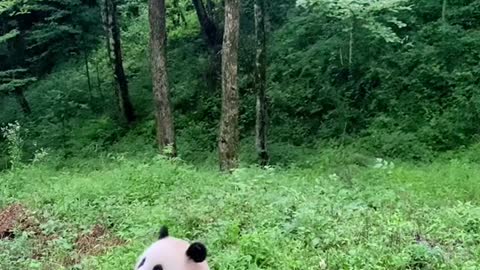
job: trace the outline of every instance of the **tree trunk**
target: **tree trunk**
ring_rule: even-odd
[[[91,78],[90,73],[88,61],[88,54],[86,49],[84,49],[84,61],[87,80],[88,86],[89,96],[90,102],[91,104],[93,100],[92,89]]]
[[[97,89],[102,100],[104,99],[103,91],[102,89],[100,76],[99,65],[99,60],[97,59],[96,58],[95,63],[96,77],[97,85]]]
[[[116,0],[107,0],[107,20],[109,24],[109,32],[111,35],[111,43],[113,50],[113,55],[114,73],[117,84],[117,95],[120,111],[127,123],[132,123],[135,119],[135,115],[132,103],[131,103],[129,95],[128,84],[124,70],[123,63],[121,45],[120,29],[119,28],[117,15]]]
[[[266,83],[266,44],[265,11],[266,11],[265,4],[265,0],[256,0],[254,9],[255,17],[256,52],[255,75],[255,87],[257,95],[256,106],[256,147],[260,166],[266,166],[268,163],[269,157],[267,149],[267,129],[268,121],[267,106]]]
[[[447,22],[446,19],[447,2],[447,0],[443,0],[442,9],[442,22],[445,23]]]
[[[343,55],[342,48],[339,48],[339,51],[340,63],[343,68],[344,64]]]
[[[111,18],[109,8],[109,0],[98,1],[101,5],[100,9],[103,23],[105,37],[107,58],[112,70],[115,70],[114,57],[112,51],[113,51],[112,46],[112,34],[110,24],[111,26]],[[112,96],[116,103],[116,104],[120,104],[120,101],[117,88],[117,84],[115,78],[110,81],[112,89],[115,89]],[[120,106],[117,105],[115,108],[119,110],[118,112],[123,119],[123,115],[120,111]],[[113,77],[115,77],[113,73]]]
[[[214,12],[215,4],[212,0],[206,0],[206,6],[207,14],[210,14],[210,16],[213,16]]]
[[[203,33],[207,42],[208,47],[211,49],[214,54],[216,54],[220,51],[222,42],[222,38],[218,27],[212,19],[208,15],[206,11],[205,6],[202,0],[192,0],[193,5],[194,5],[199,22]]]
[[[209,89],[217,89],[219,85],[220,81],[221,71],[221,61],[220,54],[222,46],[222,40],[221,31],[218,26],[213,19],[209,15],[205,7],[203,0],[192,0],[201,28],[203,34],[211,54],[210,57],[210,65],[206,74],[208,86]],[[209,6],[212,6],[211,2]]]
[[[353,34],[354,32],[354,28],[355,22],[354,24],[354,20],[352,17],[351,27],[349,33],[349,59],[348,57],[349,67],[351,68],[353,61],[353,54],[354,38]]]
[[[220,169],[223,171],[228,171],[238,166],[238,155],[239,133],[238,126],[239,118],[238,70],[238,58],[240,14],[240,0],[225,0],[225,28],[223,41],[222,58],[222,113],[220,122],[219,153]]]
[[[107,55],[111,65],[112,65],[113,68],[113,59],[111,43],[111,30],[109,26],[110,25],[109,18],[110,20],[108,4],[109,5],[108,0],[104,0],[100,7],[101,14],[104,31],[106,45]]]
[[[168,153],[171,157],[176,155],[176,147],[174,127],[174,120],[171,107],[168,85],[168,81],[166,59],[166,41],[167,37],[166,24],[166,11],[165,0],[149,0],[150,43],[151,55],[151,68],[154,100],[156,121],[157,139],[158,147],[161,153],[165,153],[165,149],[169,151]]]
[[[25,97],[24,92],[21,88],[17,88],[14,92],[15,97],[22,111],[25,115],[30,115],[31,113],[31,108],[26,98]]]

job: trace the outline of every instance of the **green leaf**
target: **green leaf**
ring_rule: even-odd
[[[0,87],[0,92],[10,92],[15,90],[20,87],[23,87],[27,85],[32,82],[36,81],[36,78],[32,77],[24,79],[14,79],[9,81],[9,82],[1,84]]]
[[[18,29],[15,29],[11,30],[11,31],[7,33],[2,36],[0,36],[0,44],[1,44],[13,38],[14,38],[20,34],[20,31],[16,30]]]

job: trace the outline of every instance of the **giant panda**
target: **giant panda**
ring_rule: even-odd
[[[189,242],[169,236],[168,229],[167,227],[163,226],[160,231],[158,240],[145,250],[143,254],[139,258],[135,266],[134,270],[210,270],[206,259],[207,255],[207,249],[202,243],[196,242],[190,244]]]

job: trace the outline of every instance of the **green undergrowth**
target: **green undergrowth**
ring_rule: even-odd
[[[208,245],[212,268],[220,270],[237,269],[478,269],[480,265],[480,177],[475,148],[439,158],[434,162],[414,165],[410,163],[386,161],[360,154],[351,149],[335,149],[309,150],[308,159],[295,165],[273,167],[263,170],[253,167],[244,167],[227,176],[218,173],[216,167],[189,165],[181,160],[171,161],[152,156],[99,155],[84,162],[72,161],[58,169],[47,159],[34,165],[3,172],[0,176],[0,209],[18,201],[44,219],[43,230],[60,236],[47,245],[46,256],[36,259],[28,256],[33,244],[33,235],[23,234],[12,240],[0,242],[0,269],[62,269],[59,262],[70,256],[75,256],[74,239],[77,231],[88,231],[95,225],[105,226],[116,236],[126,241],[123,245],[108,249],[107,253],[87,257],[68,269],[131,269],[141,251],[153,241],[160,226],[166,223],[174,236],[194,240],[202,240]]]

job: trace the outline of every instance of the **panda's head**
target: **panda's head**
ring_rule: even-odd
[[[206,260],[207,254],[207,249],[202,243],[196,242],[191,244],[186,241],[169,236],[167,227],[163,227],[160,231],[159,239],[146,250],[139,259],[134,270],[210,270]]]

